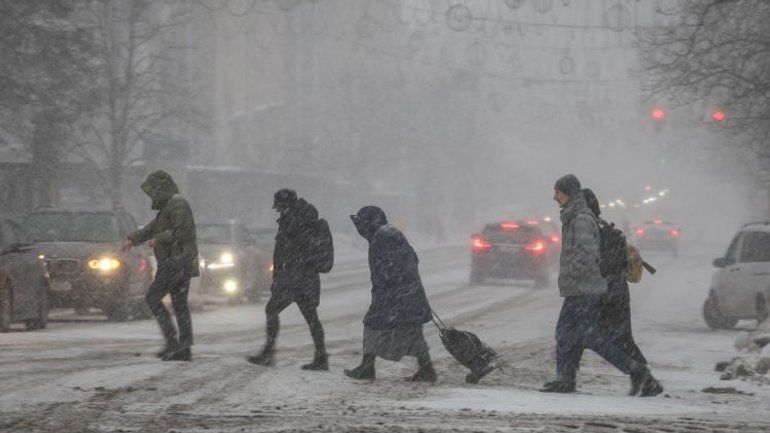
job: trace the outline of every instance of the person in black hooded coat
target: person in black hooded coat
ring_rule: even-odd
[[[315,348],[315,355],[313,361],[301,367],[307,370],[328,370],[328,356],[325,349],[324,331],[317,312],[320,301],[320,277],[311,245],[320,218],[315,207],[302,198],[298,198],[295,191],[288,189],[281,189],[275,193],[273,206],[280,214],[277,221],[279,225],[274,249],[273,266],[273,282],[271,286],[271,296],[265,308],[267,320],[266,330],[267,336],[265,346],[259,355],[246,357],[248,361],[253,364],[269,366],[274,364],[275,345],[280,326],[279,314],[290,305],[296,302],[309,327]]]
[[[404,356],[414,356],[418,359],[419,371],[406,380],[436,382],[436,374],[430,358],[428,346],[423,335],[423,325],[431,320],[431,310],[418,271],[418,257],[401,231],[389,224],[383,210],[374,206],[364,206],[351,218],[357,230],[369,243],[368,255],[372,287],[372,300],[364,319],[363,359],[360,365],[351,370],[343,370],[350,378],[373,380],[375,376],[374,362],[377,356],[387,360],[398,361]]]
[[[648,363],[635,341],[632,333],[629,286],[626,277],[627,270],[625,266],[627,263],[624,259],[616,269],[610,269],[610,273],[606,277],[608,285],[607,292],[603,294],[600,309],[600,325],[603,332],[612,342],[626,352],[633,359],[642,364]],[[609,224],[600,218],[601,212],[600,206],[597,198],[591,189],[586,188],[581,191],[586,200],[588,207],[595,216],[600,227],[605,227]],[[625,251],[619,251],[618,254],[625,254]]]

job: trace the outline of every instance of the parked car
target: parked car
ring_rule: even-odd
[[[202,258],[201,265],[201,283],[204,293],[217,296],[225,296],[232,304],[243,300],[258,301],[264,293],[268,291],[272,280],[272,247],[268,250],[262,248],[260,243],[251,234],[247,227],[236,220],[227,222],[198,224],[196,228],[197,232],[199,252]]]
[[[0,332],[8,331],[12,323],[24,323],[26,328],[30,330],[46,328],[48,321],[49,304],[48,300],[49,278],[44,263],[36,249],[29,244],[27,237],[20,226],[10,218],[0,216]]]
[[[124,321],[132,317],[137,318],[150,316],[144,298],[152,279],[153,269],[149,248],[142,245],[125,252],[120,252],[120,244],[127,234],[137,228],[135,221],[126,210],[58,209],[50,208],[33,211],[24,220],[23,226],[39,251],[44,255],[51,279],[49,298],[52,307],[73,308],[80,314],[87,312],[89,308],[100,308],[111,321]]]
[[[656,219],[644,223],[636,228],[634,232],[634,240],[633,244],[638,247],[641,251],[660,251],[669,252],[674,255],[678,255],[679,249],[679,243],[681,235],[681,229],[672,223],[661,219]]]
[[[766,320],[769,314],[768,303],[770,299],[770,222],[760,222],[744,225],[730,243],[725,256],[714,260],[713,264],[717,269],[712,278],[709,294],[703,308],[704,317],[708,326],[714,329],[731,328],[741,319],[755,319],[759,322]]]
[[[549,284],[550,276],[548,254],[550,245],[538,225],[529,224],[525,221],[504,221],[485,225],[481,233],[473,234],[471,238],[471,250],[472,256],[470,281],[474,284],[480,283],[489,278],[532,279],[536,287],[543,287]]]

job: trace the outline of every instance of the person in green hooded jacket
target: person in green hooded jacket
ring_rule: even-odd
[[[179,195],[179,189],[170,175],[163,170],[151,172],[140,188],[152,199],[152,209],[158,211],[156,218],[142,228],[127,235],[122,247],[124,251],[135,245],[150,241],[153,247],[158,266],[155,278],[146,295],[146,301],[152,313],[158,322],[166,342],[165,348],[156,355],[166,361],[190,361],[193,338],[191,318],[187,300],[191,277],[199,276],[198,256],[195,225],[192,211],[187,201]],[[178,332],[172,321],[170,314],[162,300],[168,293],[171,298],[177,322]]]

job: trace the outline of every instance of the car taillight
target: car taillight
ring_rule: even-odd
[[[644,230],[640,228],[635,230],[635,235],[638,236],[643,236],[645,232],[644,231]]]
[[[550,238],[550,239],[552,242],[553,243],[559,243],[560,241],[560,236],[556,235],[552,235]]]
[[[527,223],[527,225],[539,225],[539,221],[535,220],[528,220]]]
[[[536,240],[525,247],[526,250],[536,254],[544,253],[546,249],[544,240]]]
[[[142,258],[139,262],[138,269],[139,272],[146,272],[148,269],[148,262],[146,258]]]
[[[484,239],[480,237],[473,237],[471,244],[473,253],[478,253],[486,251],[490,249],[492,245]]]
[[[674,237],[678,237],[680,234],[679,230],[675,229],[672,229],[670,232],[671,236]]]
[[[518,223],[510,222],[504,222],[500,224],[500,227],[504,230],[515,230],[519,228],[519,224]]]

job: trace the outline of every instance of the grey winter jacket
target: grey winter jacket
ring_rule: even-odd
[[[561,211],[562,229],[562,248],[560,258],[560,267],[558,281],[558,286],[562,297],[605,293],[607,289],[607,281],[601,276],[599,265],[600,234],[598,225],[594,216],[587,206],[582,194],[578,194],[570,198],[565,208]]]

